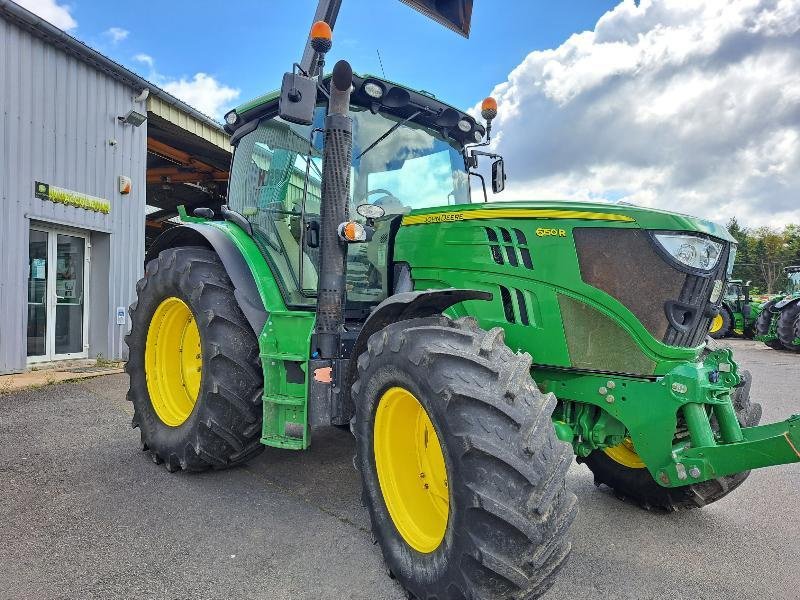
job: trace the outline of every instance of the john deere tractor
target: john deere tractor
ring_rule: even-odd
[[[751,338],[755,335],[755,326],[764,303],[752,297],[750,283],[732,279],[727,284],[723,297],[723,301],[718,314],[712,319],[709,334],[714,340],[734,335]]]
[[[723,227],[692,217],[632,206],[570,202],[487,202],[477,162],[492,160],[492,191],[500,191],[506,182],[502,159],[484,149],[497,103],[484,100],[482,114],[487,124],[425,92],[370,75],[356,75],[345,61],[337,63],[331,76],[315,77],[321,58],[285,74],[282,89],[237,108],[226,116],[234,152],[227,205],[218,211],[202,208],[159,237],[149,249],[128,336],[130,391],[143,448],[170,471],[221,469],[251,461],[266,445],[296,452],[310,447],[317,426],[349,426],[356,438],[356,459],[372,529],[390,573],[412,596],[420,599],[535,598],[548,590],[571,550],[569,529],[576,512],[576,498],[565,486],[565,473],[575,456],[617,494],[648,509],[673,511],[700,507],[726,496],[745,480],[750,469],[800,460],[800,416],[760,427],[761,407],[749,401],[750,378],[728,350],[707,343],[708,328],[720,305],[734,241]],[[317,22],[312,39],[317,58],[330,47],[330,28]]]
[[[756,339],[775,349],[783,349],[800,353],[800,266],[791,266],[784,269],[788,282],[786,292],[777,296],[762,305],[760,314],[756,323]]]

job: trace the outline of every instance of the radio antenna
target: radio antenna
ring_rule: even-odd
[[[386,77],[381,57],[379,49],[376,48],[376,52],[378,57],[379,63],[382,73],[383,78],[385,79]]]

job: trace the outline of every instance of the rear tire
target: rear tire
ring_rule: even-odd
[[[771,311],[772,307],[776,304],[776,300],[770,300],[763,308],[763,309],[759,315],[755,325],[755,337],[762,336],[769,334],[772,321],[775,316]],[[764,342],[768,347],[780,350],[784,349],[782,344],[779,339],[775,339]]]
[[[556,397],[540,393],[530,377],[531,356],[512,352],[503,342],[503,330],[482,331],[471,318],[452,321],[444,316],[397,322],[370,336],[367,350],[358,358],[358,378],[352,388],[356,411],[357,464],[362,475],[363,497],[370,515],[374,537],[380,545],[390,574],[415,598],[429,600],[488,598],[533,599],[549,590],[559,569],[564,565],[572,546],[568,531],[576,513],[576,497],[565,489],[564,478],[573,456],[570,446],[556,439],[551,419]],[[443,491],[448,510],[432,545],[417,551],[406,524],[430,513],[409,509],[395,524],[396,507],[415,485],[424,485],[429,479],[412,472],[408,486],[381,487],[387,480],[384,464],[385,431],[378,413],[399,387],[414,396],[432,425],[444,459],[445,486],[429,484]],[[424,461],[412,464],[407,470],[424,469]],[[430,438],[425,429],[425,453]],[[397,456],[409,456],[398,447]]]
[[[721,339],[729,336],[731,332],[733,320],[730,312],[726,306],[721,306],[719,315],[718,315],[720,322],[718,322],[716,317],[712,321],[711,329],[708,334],[715,339]],[[718,327],[718,329],[714,330],[715,323]]]
[[[800,344],[793,343],[795,339],[800,338],[800,301],[783,308],[778,316],[778,322],[776,330],[778,338],[784,349],[795,352],[800,352]]]
[[[618,463],[602,450],[597,450],[581,461],[585,463],[593,473],[596,485],[604,484],[611,488],[619,498],[638,505],[647,510],[677,511],[703,507],[726,496],[744,482],[751,471],[743,472],[695,484],[674,488],[666,488],[659,485],[646,468],[632,468]],[[741,383],[732,393],[734,406],[740,424],[744,427],[756,426],[760,420],[762,411],[760,404],[750,402],[751,375],[749,371],[740,371]]]
[[[165,250],[147,264],[144,277],[137,284],[138,299],[129,309],[133,327],[126,340],[131,353],[126,368],[130,378],[128,397],[134,407],[132,426],[140,428],[142,449],[149,452],[153,461],[164,464],[168,470],[202,471],[211,468],[224,468],[243,463],[261,452],[262,386],[257,339],[242,313],[234,296],[233,286],[217,255],[208,249],[197,247],[181,247]],[[200,386],[191,391],[196,397],[183,413],[174,418],[162,408],[169,397],[157,383],[174,376],[167,387],[177,385],[187,377],[181,369],[184,350],[182,337],[179,348],[162,359],[158,358],[157,342],[163,325],[158,319],[166,302],[179,303],[188,308],[199,333]]]

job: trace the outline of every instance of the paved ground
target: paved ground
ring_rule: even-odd
[[[52,363],[48,363],[34,367],[22,373],[7,375],[0,375],[0,394],[18,391],[23,389],[95,377],[100,375],[123,372],[122,363],[111,361],[85,360],[70,360]]]
[[[400,599],[403,592],[385,575],[377,548],[371,542],[366,513],[359,504],[358,478],[352,467],[353,442],[346,432],[325,429],[306,454],[267,450],[249,466],[229,472],[172,476],[138,450],[138,433],[129,428],[130,407],[123,397],[128,384],[124,375],[115,375],[0,396],[0,599],[62,598],[275,599]],[[797,492],[800,487],[800,465],[757,471],[733,496],[703,510],[673,515],[651,514],[619,502],[604,489],[595,488],[587,468],[574,465],[566,483],[579,495],[581,510],[574,528],[575,543],[571,561],[547,598],[595,599],[798,599],[800,595],[800,509]],[[766,420],[775,420],[800,411],[800,356],[775,352],[753,342],[733,341],[740,361],[754,372],[753,398],[763,403]]]

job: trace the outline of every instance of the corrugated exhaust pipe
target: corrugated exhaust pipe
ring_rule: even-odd
[[[318,281],[317,313],[315,333],[317,350],[321,359],[339,358],[340,333],[344,323],[344,307],[346,296],[346,266],[347,244],[338,237],[338,226],[349,219],[348,208],[352,151],[352,119],[348,116],[352,83],[352,69],[347,61],[341,60],[334,66],[330,89],[330,100],[324,130],[323,173],[321,193],[320,270]]]

